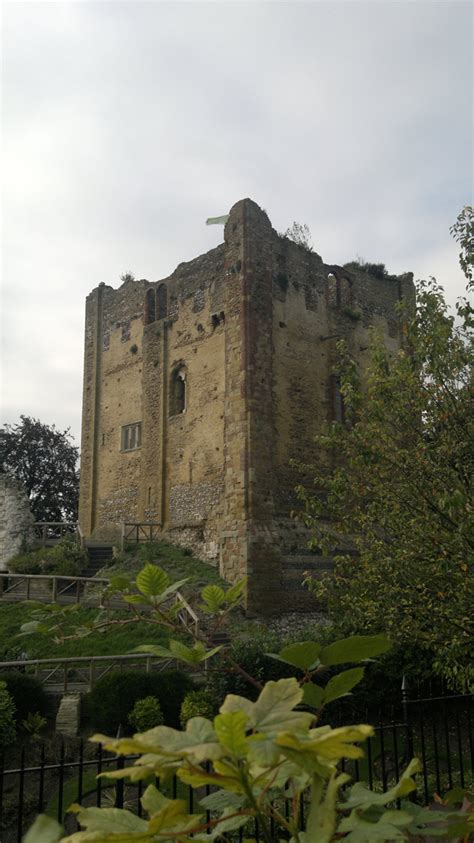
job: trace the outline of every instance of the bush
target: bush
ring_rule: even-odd
[[[0,682],[4,683],[14,702],[16,710],[16,720],[17,724],[27,719],[29,714],[38,714],[43,717],[49,717],[51,714],[51,704],[40,681],[34,677],[29,675],[12,671],[0,674]]]
[[[209,719],[213,719],[215,712],[215,705],[212,698],[206,690],[196,690],[187,694],[184,699],[181,706],[180,719],[181,727],[185,730],[187,721],[193,717],[199,716],[204,717]]]
[[[85,551],[78,547],[73,538],[69,536],[65,536],[53,547],[42,548],[21,553],[11,559],[9,563],[10,572],[22,574],[56,574],[66,576],[79,576],[87,563],[87,557]]]
[[[15,709],[15,705],[13,700],[7,689],[5,682],[0,682],[0,749],[5,749],[15,743],[16,737]]]
[[[143,732],[153,728],[164,723],[164,719],[161,706],[157,698],[153,696],[148,696],[137,701],[128,717],[128,721],[135,730],[139,732]]]
[[[190,677],[185,673],[178,671],[171,671],[160,673],[147,673],[143,671],[113,672],[99,679],[92,691],[85,696],[83,708],[84,718],[95,728],[110,734],[116,732],[120,724],[125,729],[128,723],[128,717],[137,701],[149,696],[157,697],[162,710],[165,724],[179,729],[179,717],[181,704],[185,696],[193,687]]]

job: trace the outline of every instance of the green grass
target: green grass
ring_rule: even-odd
[[[225,587],[226,583],[219,575],[217,568],[210,564],[196,558],[181,548],[167,543],[158,541],[139,544],[129,544],[124,552],[119,554],[113,565],[105,568],[100,572],[101,576],[112,576],[116,574],[125,574],[134,577],[146,563],[151,562],[160,566],[168,573],[171,579],[175,581],[187,578],[188,582],[180,589],[187,598],[197,597],[201,588],[209,583],[217,584]]]
[[[34,607],[25,603],[21,604],[0,605],[0,660],[14,660],[20,652],[25,651],[29,658],[64,658],[77,656],[126,654],[141,644],[150,643],[166,643],[170,635],[160,628],[147,624],[145,619],[136,623],[122,626],[117,624],[107,628],[104,633],[93,633],[87,636],[67,641],[61,644],[55,644],[50,635],[38,634],[18,637],[21,625],[33,619]],[[72,613],[68,628],[72,632],[74,626],[83,626],[98,616],[99,609],[83,609],[79,608]],[[109,617],[115,620],[125,620],[131,617],[128,612],[109,612]]]
[[[35,607],[27,603],[0,604],[0,660],[13,660],[24,650],[30,658],[64,658],[77,656],[126,654],[141,644],[156,643],[167,643],[171,633],[146,622],[146,615],[138,622],[122,625],[118,623],[108,627],[102,634],[97,632],[55,645],[50,635],[38,634],[18,637],[21,625],[34,619]],[[214,567],[191,556],[180,548],[161,542],[129,545],[125,553],[120,554],[114,564],[104,569],[99,575],[111,577],[118,574],[125,574],[133,580],[136,575],[147,562],[153,562],[166,570],[172,581],[187,578],[188,582],[182,588],[182,592],[193,605],[199,602],[200,589],[208,583],[215,583],[227,587]],[[85,626],[99,616],[100,610],[96,608],[84,608],[74,606],[69,608],[70,620],[64,629],[72,634],[74,628]],[[125,609],[107,612],[107,617],[117,621],[131,619],[131,613]]]

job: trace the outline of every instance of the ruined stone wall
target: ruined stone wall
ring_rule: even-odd
[[[179,266],[172,276],[159,282],[128,281],[117,290],[102,285],[90,295],[87,302],[82,457],[80,521],[86,534],[104,535],[123,521],[151,521],[160,523],[164,530],[193,527],[194,549],[216,562],[223,489],[224,369],[223,251],[220,247],[194,261]],[[145,324],[145,296],[148,290],[155,290],[163,284],[167,285],[167,315]],[[184,372],[186,381],[186,407],[183,413],[172,413],[170,386],[176,368]],[[123,427],[141,422],[141,447],[123,451]]]
[[[8,571],[8,563],[14,556],[20,552],[23,542],[31,541],[34,536],[33,524],[34,518],[31,512],[27,494],[22,484],[3,475],[0,475],[0,571]]]

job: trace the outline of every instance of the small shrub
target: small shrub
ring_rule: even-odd
[[[96,729],[110,733],[116,732],[120,724],[124,729],[128,723],[128,717],[137,701],[151,695],[157,698],[162,710],[165,724],[179,729],[179,717],[181,704],[185,696],[193,687],[190,677],[185,673],[178,671],[169,671],[161,673],[147,673],[143,671],[111,672],[97,681],[92,691],[84,699],[83,712],[84,718]]]
[[[135,730],[139,732],[143,732],[163,724],[164,720],[162,709],[160,704],[157,698],[153,696],[148,696],[137,701],[128,717],[128,721]]]
[[[10,572],[22,574],[56,574],[66,576],[79,576],[86,565],[87,559],[85,551],[78,547],[74,539],[69,536],[65,536],[53,547],[42,548],[19,554],[9,561]]]
[[[211,697],[207,691],[203,690],[196,690],[187,694],[184,699],[181,706],[180,719],[181,727],[185,730],[187,721],[193,717],[199,716],[212,719],[215,713],[215,705]]]
[[[34,677],[29,675],[13,671],[0,674],[0,682],[4,683],[15,704],[16,712],[16,720],[17,724],[27,719],[30,713],[34,714],[38,714],[43,717],[49,717],[51,713],[51,704],[40,681]]]
[[[16,737],[15,709],[15,705],[13,700],[7,689],[5,682],[0,682],[0,749],[5,749],[15,743]]]
[[[32,740],[36,740],[40,739],[42,729],[46,726],[47,720],[38,713],[29,712],[27,718],[21,721],[21,725],[23,729],[29,736]]]

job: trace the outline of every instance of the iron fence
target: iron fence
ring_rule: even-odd
[[[138,756],[119,758],[85,742],[78,740],[72,743],[60,743],[46,749],[46,745],[21,750],[16,765],[5,766],[5,759],[0,759],[0,843],[21,843],[22,837],[37,813],[45,812],[59,819],[69,834],[77,829],[76,817],[67,810],[70,804],[78,802],[86,806],[106,806],[125,807],[141,816],[142,810],[140,799],[148,782],[131,784],[123,780],[113,781],[96,777],[108,770],[122,768]],[[396,782],[409,760],[415,755],[421,760],[422,770],[417,776],[418,788],[413,797],[418,803],[429,805],[435,794],[442,794],[456,786],[469,787],[474,783],[474,760],[472,724],[472,696],[428,697],[404,700],[406,716],[402,722],[379,723],[375,728],[375,734],[365,743],[365,758],[340,765],[356,781],[362,781],[375,791],[385,790]],[[199,811],[199,799],[210,792],[209,786],[194,791],[175,778],[159,787],[168,797],[186,799],[190,812]],[[239,840],[252,836],[259,841],[258,824],[251,820],[250,825],[236,834]],[[303,825],[308,806],[303,798],[301,808],[301,816]],[[206,813],[208,823],[211,814]]]

